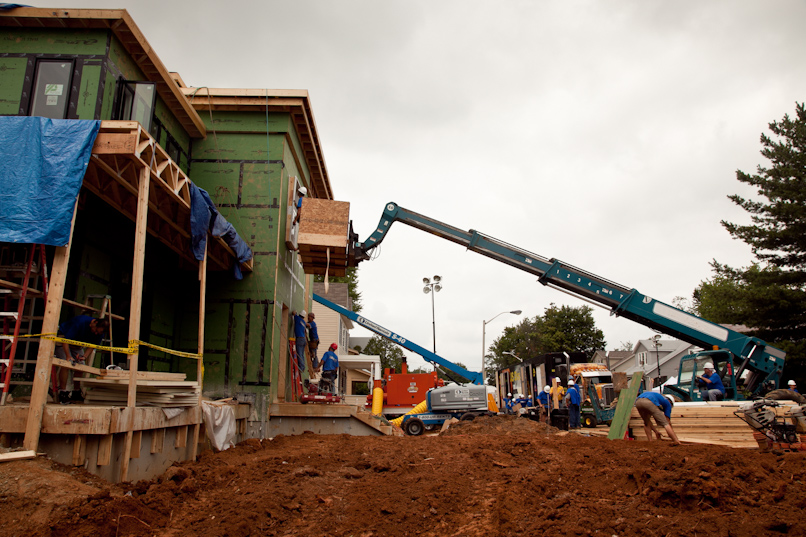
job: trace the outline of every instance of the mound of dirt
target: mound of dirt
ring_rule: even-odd
[[[772,453],[699,445],[672,446],[667,442],[614,441],[575,434],[551,434],[551,429],[527,419],[511,419],[467,421],[449,429],[449,434],[414,437],[369,437],[304,435],[247,441],[223,453],[204,452],[198,461],[176,465],[159,479],[122,486],[109,486],[57,468],[43,469],[44,461],[26,461],[0,466],[0,492],[6,524],[0,527],[0,535],[95,537],[149,536],[306,535],[364,536],[588,535],[751,536],[806,533],[802,510],[805,506],[806,456],[802,453]],[[37,473],[41,470],[51,473],[46,486]],[[26,502],[40,515],[29,519]],[[40,510],[51,496],[55,502]]]
[[[505,435],[522,435],[553,434],[559,432],[559,430],[544,423],[534,421],[525,417],[519,417],[512,415],[501,415],[497,416],[480,416],[472,420],[453,421],[448,429],[440,434],[445,435],[486,434]]]

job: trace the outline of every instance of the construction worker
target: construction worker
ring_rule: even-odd
[[[788,386],[789,390],[796,392],[794,393],[799,393],[796,383],[794,380],[789,380],[788,382]]]
[[[292,225],[298,224],[300,220],[301,216],[301,212],[302,202],[303,198],[307,195],[307,190],[304,186],[298,187],[298,192],[299,196],[295,207],[296,209],[296,214],[294,219]]]
[[[308,347],[311,355],[313,369],[318,370],[320,366],[317,352],[319,344],[319,339],[317,325],[315,321],[315,314],[311,311],[307,316],[307,322],[309,333]]]
[[[321,379],[327,381],[330,385],[330,393],[336,393],[336,380],[338,373],[339,363],[339,359],[335,352],[339,346],[335,343],[332,343],[327,352],[325,352],[322,358],[322,366],[323,370]]]
[[[549,410],[550,402],[550,398],[549,394],[551,389],[547,384],[543,389],[538,396],[538,400],[543,413],[545,414],[546,421],[548,421]]]
[[[643,392],[637,397],[635,405],[643,421],[643,426],[648,440],[652,440],[652,433],[654,432],[658,440],[662,439],[662,435],[652,423],[650,418],[654,418],[657,425],[664,428],[675,445],[679,445],[680,442],[671,424],[671,412],[673,407],[674,401],[671,396],[664,396],[656,392]]]
[[[715,370],[713,363],[707,362],[704,366],[704,371],[703,375],[697,376],[698,382],[703,400],[708,401],[722,401],[726,392],[721,379]]]
[[[567,398],[569,413],[569,428],[574,429],[581,428],[580,415],[580,410],[581,398],[579,390],[575,386],[575,382],[572,380],[568,380],[568,389]]]
[[[104,333],[109,329],[109,319],[98,319],[84,315],[80,315],[60,324],[58,331],[58,336],[65,339],[97,345],[102,344]],[[64,360],[74,363],[84,364],[87,358],[91,361],[96,349],[91,349],[85,357],[85,347],[62,342],[55,347],[55,357]],[[59,403],[63,404],[83,400],[80,390],[73,390],[72,396],[67,389],[67,385],[69,377],[69,368],[61,367],[58,374],[59,391],[58,395]]]
[[[307,346],[307,326],[306,319],[307,313],[304,309],[299,315],[295,310],[292,313],[294,320],[294,324],[295,346],[297,358],[297,362],[300,372],[304,372],[306,368],[305,365],[305,350]]]
[[[564,404],[565,388],[558,382],[556,387],[556,391],[560,406],[562,407]],[[555,387],[550,387],[550,397],[552,401],[555,394]]]
[[[506,397],[504,399],[504,409],[506,414],[510,414],[513,412],[513,408],[514,404],[513,397],[511,392],[508,392]]]

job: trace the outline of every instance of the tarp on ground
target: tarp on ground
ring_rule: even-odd
[[[56,120],[47,118],[6,116],[0,118],[0,242],[44,244],[63,247],[69,242],[71,222],[76,201],[89,161],[93,145],[100,127],[100,121],[71,120]]]

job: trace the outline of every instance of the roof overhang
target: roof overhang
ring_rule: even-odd
[[[333,193],[310,102],[310,98],[306,90],[203,88],[181,88],[184,94],[198,114],[210,111],[239,111],[267,113],[272,112],[284,112],[290,114],[303,151],[303,158],[311,176],[312,197],[333,200]]]
[[[155,83],[159,95],[189,135],[194,138],[206,138],[206,131],[203,121],[184,96],[179,86],[161,61],[126,10],[73,9],[67,10],[22,7],[0,12],[0,27],[40,28],[101,29],[111,30],[145,75],[148,81]]]

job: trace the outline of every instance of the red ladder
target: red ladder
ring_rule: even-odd
[[[19,291],[19,298],[16,311],[12,310],[10,305],[12,294],[10,289],[5,289],[4,311],[0,312],[3,319],[3,334],[0,338],[11,343],[1,345],[2,351],[0,358],[0,371],[2,371],[2,395],[0,399],[0,405],[5,405],[10,386],[22,323],[26,318],[24,314],[28,292],[32,290],[29,286],[37,251],[39,251],[39,267],[38,272],[42,279],[42,297],[47,302],[47,292],[48,284],[45,246],[40,244],[32,244],[25,269],[25,273]],[[27,318],[29,322],[29,331],[32,325],[34,309],[33,299],[31,302]],[[23,367],[29,363],[36,363],[26,359],[23,363]],[[11,330],[11,322],[13,318],[13,330]]]
[[[289,338],[289,355],[292,366],[292,401],[299,402],[301,396],[304,394],[301,376],[297,359],[296,346],[295,344],[296,338]]]

